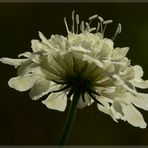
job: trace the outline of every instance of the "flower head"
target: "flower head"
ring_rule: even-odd
[[[112,20],[108,20],[104,21],[102,17],[95,15],[89,18],[89,22],[80,21],[78,13],[76,16],[73,10],[72,15],[72,27],[70,31],[65,17],[64,21],[68,35],[65,37],[61,35],[52,35],[50,39],[47,39],[40,31],[39,34],[41,41],[32,39],[32,52],[27,52],[20,54],[18,59],[1,58],[0,61],[6,64],[13,65],[17,70],[17,77],[11,78],[8,83],[10,87],[20,91],[26,91],[30,89],[29,96],[34,100],[38,100],[43,96],[49,94],[47,98],[41,102],[49,108],[57,110],[64,111],[66,107],[68,99],[72,100],[75,90],[79,89],[80,93],[81,92],[78,105],[79,109],[92,104],[92,103],[96,103],[99,110],[111,116],[117,123],[119,118],[120,119],[127,121],[134,126],[138,127],[145,128],[146,124],[140,112],[135,108],[138,107],[148,111],[148,94],[141,93],[137,91],[137,87],[143,89],[148,88],[148,80],[142,80],[143,72],[142,68],[138,65],[132,66],[126,55],[129,49],[127,46],[122,48],[118,47],[114,48],[114,40],[119,33],[121,33],[121,24],[119,24],[115,33],[111,39],[106,38],[104,37],[106,26],[112,22]],[[91,27],[91,21],[97,20],[98,24],[97,27]]]

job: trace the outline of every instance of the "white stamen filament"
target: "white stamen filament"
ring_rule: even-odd
[[[68,25],[67,24],[66,17],[64,17],[64,22],[67,32],[68,34],[69,32]]]
[[[113,37],[112,36],[112,41],[114,41],[117,35],[121,33],[121,24],[119,23],[115,33]]]
[[[88,23],[86,22],[85,21],[86,26],[86,30],[90,30],[90,27]]]
[[[107,24],[105,24],[105,25],[102,32],[102,36],[104,37],[104,35]]]
[[[100,24],[99,21],[97,27],[96,32],[98,32],[100,28]]]
[[[90,21],[89,24],[90,25],[92,21],[93,20],[98,17],[98,15],[94,15],[90,17],[89,18],[88,20]]]
[[[101,35],[103,32],[103,26],[102,22],[104,21],[102,17],[98,16],[98,18],[100,21]]]
[[[75,11],[73,9],[72,14],[72,31],[74,34],[74,23],[75,25],[74,20],[75,22],[74,15]]]
[[[76,18],[76,25],[77,23],[76,33],[78,33],[78,29],[79,21],[79,15],[77,13]]]
[[[107,21],[103,21],[104,26],[105,25],[103,29],[102,36],[104,37],[105,30],[108,24],[112,23],[114,21],[110,20],[105,20]]]
[[[84,21],[81,21],[80,28],[81,32],[83,33],[85,28],[84,25]]]

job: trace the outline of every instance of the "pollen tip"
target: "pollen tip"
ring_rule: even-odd
[[[119,23],[118,26],[118,33],[121,33],[122,28],[121,27],[121,23]]]
[[[102,24],[109,24],[113,22],[113,20],[107,20],[102,22],[104,23]]]
[[[98,16],[98,18],[102,23],[104,21],[102,17],[100,16]]]
[[[76,23],[79,24],[79,15],[77,13],[76,18]]]
[[[91,20],[98,17],[98,15],[94,15],[90,17],[89,16],[89,20]]]

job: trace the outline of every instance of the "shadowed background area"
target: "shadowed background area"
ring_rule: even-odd
[[[63,21],[63,17],[67,16],[67,21],[71,26],[71,13],[74,9],[80,16],[80,19],[86,20],[92,15],[97,14],[101,16],[105,19],[111,19],[115,22],[108,26],[106,30],[105,36],[109,38],[114,34],[118,23],[122,23],[122,34],[118,35],[115,41],[115,47],[117,46],[122,47],[129,46],[130,50],[127,57],[132,60],[132,64],[138,64],[142,66],[145,72],[144,79],[148,79],[148,69],[147,64],[148,60],[147,56],[148,52],[148,40],[147,36],[148,32],[148,4],[124,3],[125,4],[111,3],[96,3],[62,4],[59,3],[55,4],[51,3],[43,4],[36,3],[36,4],[26,3],[0,4],[0,5],[0,57],[6,57],[17,58],[17,55],[26,51],[31,51],[30,43],[31,39],[39,39],[38,35],[38,31],[40,31],[48,38],[50,38],[51,34],[60,34],[66,36],[66,30]],[[17,144],[30,145],[34,144],[51,145],[57,144],[61,134],[69,107],[69,103],[65,112],[60,112],[48,109],[39,101],[32,101],[29,97],[28,92],[18,92],[8,87],[7,83],[10,78],[16,76],[16,71],[13,67],[0,63],[0,80],[1,84],[0,86],[1,90],[0,97],[0,144]],[[80,110],[78,110],[71,134],[67,144],[74,145],[139,145],[148,144],[148,128],[144,129],[137,128],[132,126],[126,122],[120,121],[117,125],[111,118],[111,117],[97,110],[96,103],[91,106]],[[139,109],[144,116],[146,122],[148,123],[148,112]],[[146,89],[144,92],[148,92]]]

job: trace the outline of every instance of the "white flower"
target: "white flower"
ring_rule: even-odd
[[[79,18],[78,14],[75,21],[74,11],[72,14],[72,27],[70,32],[65,17],[64,20],[68,35],[65,37],[61,35],[52,35],[50,39],[47,39],[40,31],[39,34],[41,40],[32,40],[31,42],[32,52],[27,52],[20,54],[18,59],[2,58],[0,60],[5,64],[14,65],[17,70],[17,77],[12,78],[8,81],[9,86],[19,91],[26,91],[30,89],[29,96],[34,100],[38,100],[43,96],[48,94],[48,97],[42,101],[48,108],[61,111],[64,111],[66,107],[68,99],[72,100],[75,89],[79,89],[81,93],[79,100],[78,107],[83,108],[92,104],[92,103],[96,103],[99,110],[111,116],[117,123],[119,119],[127,121],[134,126],[142,128],[146,128],[146,124],[140,112],[135,108],[138,107],[148,111],[148,94],[141,93],[135,88],[139,88],[143,89],[148,88],[148,80],[142,80],[143,70],[139,65],[132,66],[126,56],[129,49],[128,47],[118,48],[120,47],[114,47],[114,39],[121,31],[121,24],[119,24],[115,33],[112,39],[104,38],[105,29],[108,24],[113,22],[109,20],[104,21],[100,16],[96,15],[89,18],[89,23],[83,21],[79,22]],[[98,20],[98,26],[91,28],[90,25],[95,19]]]

